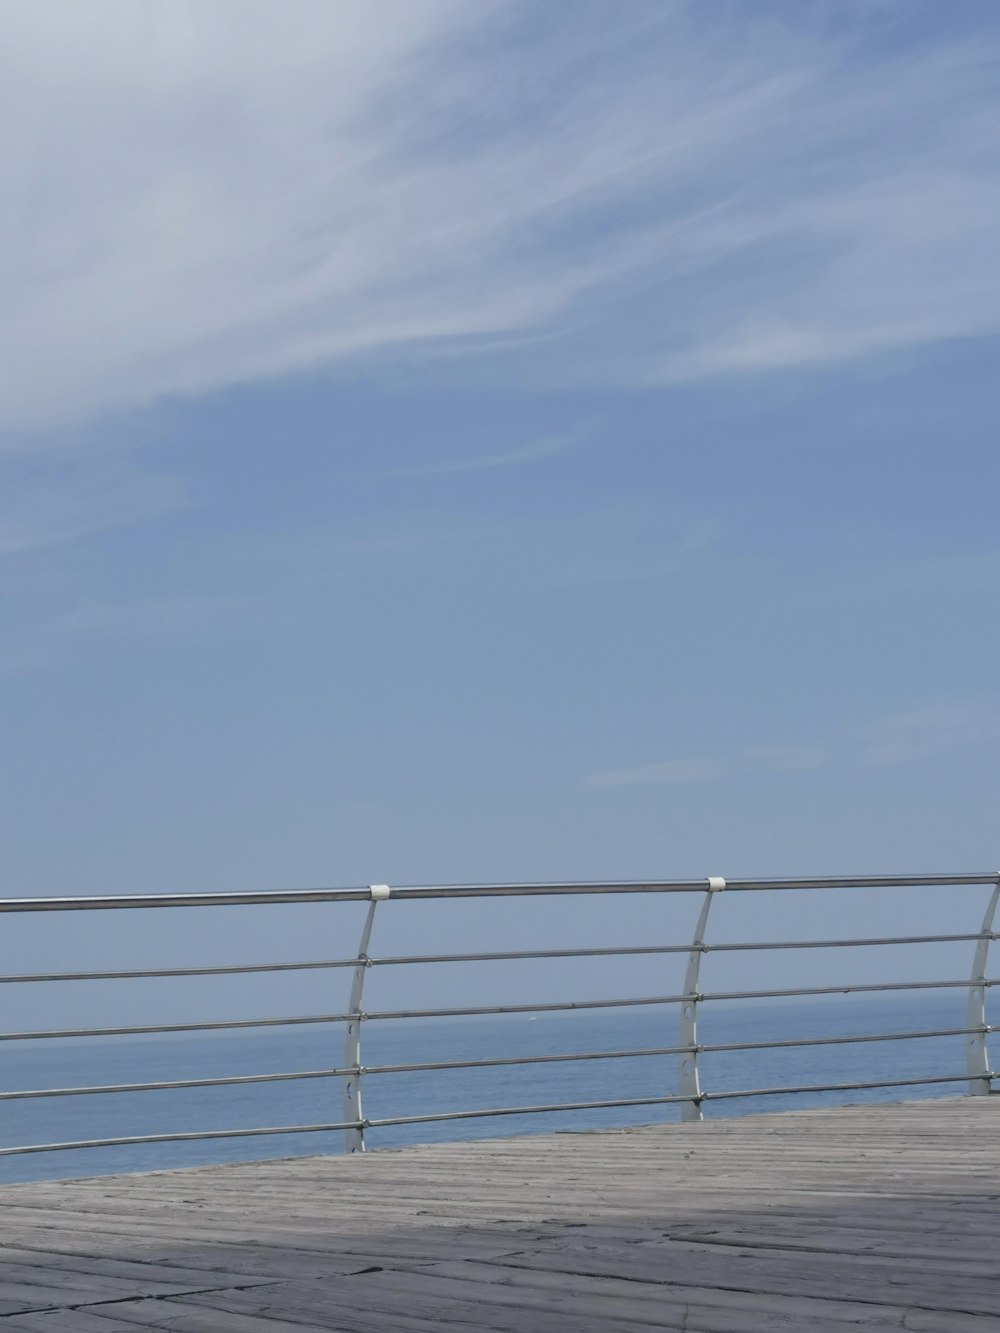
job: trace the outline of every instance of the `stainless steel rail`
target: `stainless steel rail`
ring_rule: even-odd
[[[992,932],[820,940],[743,942],[628,946],[569,949],[530,950],[366,957],[365,967],[505,961],[515,961],[681,954],[697,949],[704,954],[713,953],[888,946],[928,943],[973,942],[1000,938],[1000,934]],[[356,968],[359,960],[354,957],[349,959],[288,961],[270,963],[113,971],[30,973],[0,975],[0,983],[73,982],[96,980],[187,978],[192,977]]]
[[[243,892],[228,891],[193,893],[14,898],[0,899],[0,912],[27,912],[153,909],[344,902],[370,902],[372,885],[355,887]],[[636,881],[544,882],[513,884],[468,884],[392,887],[393,900],[639,893],[696,893],[706,891],[706,880],[681,881]],[[840,877],[726,880],[727,892],[897,887],[909,888],[996,884],[997,872],[980,873],[903,876],[858,876]]]
[[[407,1009],[369,1012],[359,1008],[341,1013],[252,1018],[248,1019],[67,1029],[45,1029],[0,1032],[0,1041],[35,1041],[47,1039],[96,1038],[306,1025],[347,1023],[351,1027],[359,1027],[362,1021],[425,1019],[496,1016],[682,1004],[686,1006],[705,1002],[799,997],[824,995],[957,988],[969,988],[968,979],[953,980],[852,984],[817,987],[705,993],[697,991],[666,995],[508,1005]],[[984,978],[979,985],[987,989],[1000,982]],[[690,1042],[684,1047],[700,1051],[697,1042]]]
[[[804,1048],[989,1034],[994,1028],[953,1027],[902,1032],[784,1039],[772,1041],[716,1043],[697,1046],[675,1046],[605,1051],[573,1052],[543,1055],[480,1058],[476,1059],[345,1066],[325,1069],[104,1085],[89,1085],[0,1092],[0,1101],[8,1101],[63,1096],[187,1089],[342,1077],[490,1068],[659,1057],[690,1053],[723,1053],[778,1049]]]
[[[22,972],[0,975],[1,985],[66,984],[351,969],[351,990],[346,1009],[329,1013],[0,1032],[0,1042],[171,1034],[308,1025],[346,1025],[343,1063],[327,1068],[210,1077],[56,1087],[0,1089],[0,1102],[23,1102],[38,1099],[194,1089],[335,1078],[344,1080],[344,1118],[320,1123],[120,1136],[0,1146],[0,1156],[168,1142],[345,1132],[347,1151],[364,1151],[366,1129],[499,1117],[633,1107],[678,1105],[682,1119],[701,1119],[705,1102],[752,1097],[783,1096],[967,1083],[971,1094],[989,1094],[998,1075],[989,1068],[986,996],[1000,980],[988,976],[989,945],[999,937],[995,927],[1000,895],[1000,874],[970,874],[755,880],[644,881],[346,888],[260,892],[0,899],[0,913],[19,913],[283,906],[353,902],[369,905],[356,955],[351,958],[132,969]],[[370,956],[369,947],[379,904],[401,901],[646,893],[704,895],[691,941],[637,945]],[[680,993],[514,1004],[366,1010],[363,990],[372,968],[538,960],[631,957],[687,954],[685,981]],[[677,1044],[653,1047],[364,1065],[360,1043],[366,1022],[633,1008],[641,1006],[680,1006]],[[857,889],[992,887],[980,931],[822,939],[709,942],[706,938],[714,902],[733,893]],[[368,1076],[669,1057],[679,1061],[678,1092],[662,1095],[485,1108],[461,1108],[433,1113],[367,1118],[362,1110],[362,1081]],[[697,1021],[700,1006],[710,1002],[943,989],[967,990],[965,1025],[917,1030],[710,1043],[698,1041]],[[974,944],[971,976],[963,979],[898,981],[753,990],[703,991],[698,984],[702,959],[709,953],[895,947],[944,944]],[[704,1091],[699,1056],[717,1053],[878,1043],[958,1037],[966,1041],[966,1071],[929,1076]]]

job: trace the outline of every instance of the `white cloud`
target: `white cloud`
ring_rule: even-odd
[[[913,45],[899,16],[895,56],[876,55],[864,43],[870,10],[830,0],[820,9],[841,19],[833,40],[810,8],[754,9],[723,23],[704,5],[645,0],[623,7],[537,6],[488,0],[284,0],[175,0],[170,6],[107,0],[96,11],[73,0],[8,0],[0,14],[0,72],[7,107],[0,128],[1,425],[41,429],[129,405],[406,350],[436,355],[503,343],[520,374],[651,382],[821,363],[1000,328],[1000,175],[989,74],[999,41],[988,34],[934,50]],[[517,338],[548,338],[518,352]]]
[[[580,433],[541,438],[516,448],[485,454],[477,454],[445,461],[416,464],[410,467],[395,468],[380,475],[399,478],[443,475],[503,468],[538,462],[569,451],[579,445],[583,437]]]
[[[599,771],[587,777],[586,785],[596,787],[614,787],[655,784],[682,784],[708,782],[730,777],[740,777],[762,773],[797,771],[818,766],[825,761],[824,753],[816,747],[754,747],[741,750],[730,756],[707,756],[681,758],[624,769]]]
[[[850,576],[839,576],[822,591],[822,595],[836,601],[867,602],[890,598],[922,596],[928,593],[973,594],[994,590],[1000,582],[1000,553],[987,550],[969,554],[931,555],[885,561],[877,564],[866,563]]]
[[[870,729],[860,757],[865,765],[886,765],[910,762],[996,740],[1000,735],[1000,703],[988,700],[963,702],[941,701],[879,719]]]
[[[672,760],[644,765],[628,769],[598,771],[587,778],[587,785],[595,787],[615,787],[667,783],[698,783],[711,781],[727,776],[731,771],[731,762],[723,758],[705,756]]]
[[[171,477],[106,465],[84,471],[70,466],[60,475],[32,479],[15,485],[0,483],[0,557],[66,544],[112,529],[129,526],[180,508],[184,502],[179,484]]]
[[[942,700],[877,718],[856,730],[838,745],[771,746],[742,748],[729,755],[683,757],[621,769],[597,771],[586,778],[584,785],[603,788],[666,783],[699,783],[771,773],[791,773],[833,765],[841,769],[906,764],[996,741],[1000,736],[1000,703],[996,700]]]
[[[211,640],[221,633],[249,635],[265,632],[249,616],[239,617],[249,607],[234,598],[191,595],[171,598],[154,598],[128,603],[83,599],[66,610],[31,625],[18,635],[5,635],[0,647],[0,673],[19,674],[64,667],[70,657],[75,661],[92,650],[105,651],[112,644],[117,653],[155,644]]]

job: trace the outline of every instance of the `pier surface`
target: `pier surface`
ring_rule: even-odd
[[[219,1333],[310,1329],[410,1333],[455,1329],[582,1333],[659,1328],[698,1333],[840,1333],[857,1328],[945,1333],[1000,1331],[1000,1097],[981,1097],[767,1115],[691,1124],[414,1147],[350,1157],[309,1158],[0,1188],[0,1331],[114,1333],[132,1327]]]

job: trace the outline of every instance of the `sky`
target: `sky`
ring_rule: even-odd
[[[0,283],[0,774],[5,896],[359,884],[992,870],[998,865],[1000,682],[997,406],[1000,333],[1000,11],[990,2],[579,0],[174,1],[105,0],[98,14],[69,0],[8,0],[0,17]],[[540,924],[558,935],[568,909],[552,905]]]

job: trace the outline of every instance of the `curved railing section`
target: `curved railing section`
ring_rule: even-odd
[[[364,1151],[367,1130],[439,1122],[618,1108],[678,1106],[682,1120],[701,1120],[706,1102],[775,1095],[833,1093],[965,1084],[972,1095],[989,1095],[999,1074],[990,1067],[986,995],[998,981],[988,975],[989,947],[996,937],[1000,874],[976,874],[741,880],[711,877],[701,880],[389,887],[383,884],[352,888],[264,892],[0,899],[0,914],[66,913],[358,902],[368,904],[356,955],[345,958],[160,968],[27,972],[0,975],[0,986],[20,988],[43,984],[349,970],[351,983],[346,1010],[301,1015],[49,1029],[20,1027],[0,1032],[0,1043],[276,1028],[341,1022],[346,1030],[342,1065],[280,1072],[36,1088],[1,1088],[0,1102],[238,1086],[307,1080],[343,1080],[343,1116],[315,1123],[109,1136],[0,1146],[0,1156],[142,1144],[343,1132],[348,1152]],[[371,956],[370,947],[376,909],[407,901],[610,895],[703,895],[692,940],[660,944]],[[677,993],[510,1004],[366,1010],[365,980],[372,969],[467,963],[658,956],[687,955],[683,989]],[[366,1024],[383,1021],[619,1009],[667,1005],[679,1006],[677,1041],[671,1045],[429,1061],[362,1063],[362,1033]],[[954,891],[980,886],[991,890],[981,928],[978,932],[710,943],[707,938],[710,913],[717,899],[739,893],[939,888]],[[364,1115],[361,1086],[366,1078],[384,1075],[628,1060],[655,1056],[678,1057],[678,1086],[659,1095],[511,1105],[369,1118]],[[711,1002],[964,988],[968,992],[964,1025],[901,1031],[710,1043],[699,1041],[699,1008]],[[970,944],[972,951],[971,975],[954,979],[874,982],[782,988],[702,991],[699,972],[706,954],[944,944]],[[937,1075],[741,1088],[705,1089],[700,1062],[701,1055],[918,1040],[957,1036],[966,1040],[966,1069]]]

